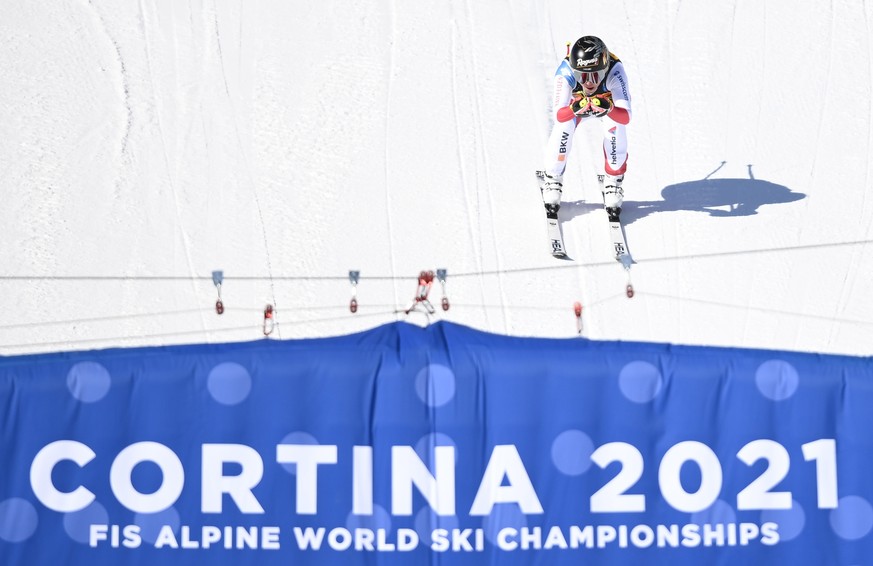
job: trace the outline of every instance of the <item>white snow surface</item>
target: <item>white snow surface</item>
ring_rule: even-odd
[[[574,0],[250,0],[56,0],[2,3],[0,20],[0,355],[132,346],[229,342],[262,339],[264,305],[275,305],[274,339],[320,337],[357,332],[399,319],[427,325],[424,313],[399,314],[415,296],[418,272],[446,268],[449,311],[440,310],[441,286],[435,282],[429,297],[438,310],[430,321],[447,320],[502,335],[576,337],[573,302],[583,304],[583,336],[593,339],[759,348],[870,356],[873,352],[873,22],[873,2],[619,0],[608,4]],[[552,75],[569,42],[585,34],[598,34],[626,65],[633,98],[624,214],[636,297],[624,297],[625,273],[613,259],[596,177],[603,167],[599,126],[580,127],[567,169],[561,219],[571,261],[554,260],[548,253],[544,215],[534,176],[548,135]],[[215,314],[214,270],[222,270],[224,315]],[[357,314],[351,314],[349,270],[360,270]]]

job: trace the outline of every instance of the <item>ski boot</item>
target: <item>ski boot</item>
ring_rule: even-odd
[[[562,175],[551,176],[543,172],[541,179],[540,187],[544,205],[548,213],[556,217],[560,205],[562,193]]]
[[[623,203],[623,190],[621,185],[623,181],[623,175],[615,176],[607,174],[605,177],[602,191],[604,206],[609,218],[609,222],[620,222],[621,207]]]

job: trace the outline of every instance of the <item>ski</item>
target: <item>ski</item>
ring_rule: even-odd
[[[629,252],[623,227],[620,220],[620,209],[605,208],[608,216],[608,224],[613,253],[615,260],[619,262],[625,270],[626,276],[626,286],[625,290],[627,298],[632,298],[635,294],[630,274],[631,266],[634,262]],[[604,175],[597,175],[601,190],[603,190]]]
[[[630,271],[633,260],[629,253],[622,225],[618,219],[614,220],[610,219],[609,224],[609,228],[615,259],[621,264],[625,271],[626,275],[626,294],[628,298],[633,298],[634,294],[634,289],[631,280]]]
[[[544,205],[546,214],[547,236],[548,236],[550,253],[553,257],[561,259],[568,259],[558,218],[559,205]],[[536,175],[541,188],[544,180],[544,171],[537,171]]]
[[[565,249],[557,213],[557,207],[546,207],[546,218],[550,251],[553,257],[561,259],[565,259],[568,257]]]

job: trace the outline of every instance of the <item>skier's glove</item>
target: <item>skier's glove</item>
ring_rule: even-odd
[[[586,116],[601,117],[606,115],[612,110],[613,106],[612,97],[611,93],[608,92],[591,96],[582,96],[571,103],[571,108],[576,116],[584,117]]]
[[[598,117],[605,116],[611,112],[614,105],[612,102],[612,92],[604,92],[606,93],[596,95],[591,97],[591,109],[593,114]]]
[[[601,117],[606,115],[613,109],[614,105],[612,100],[612,96],[610,92],[607,92],[590,97],[590,115],[597,117]]]
[[[571,109],[576,116],[584,117],[590,115],[591,107],[590,98],[583,95],[578,95],[578,98],[574,98],[574,99],[570,105]]]

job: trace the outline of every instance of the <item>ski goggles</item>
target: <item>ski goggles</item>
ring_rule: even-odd
[[[573,71],[578,83],[582,84],[586,83],[593,84],[598,84],[602,81],[605,76],[605,71],[577,71],[575,70]]]

